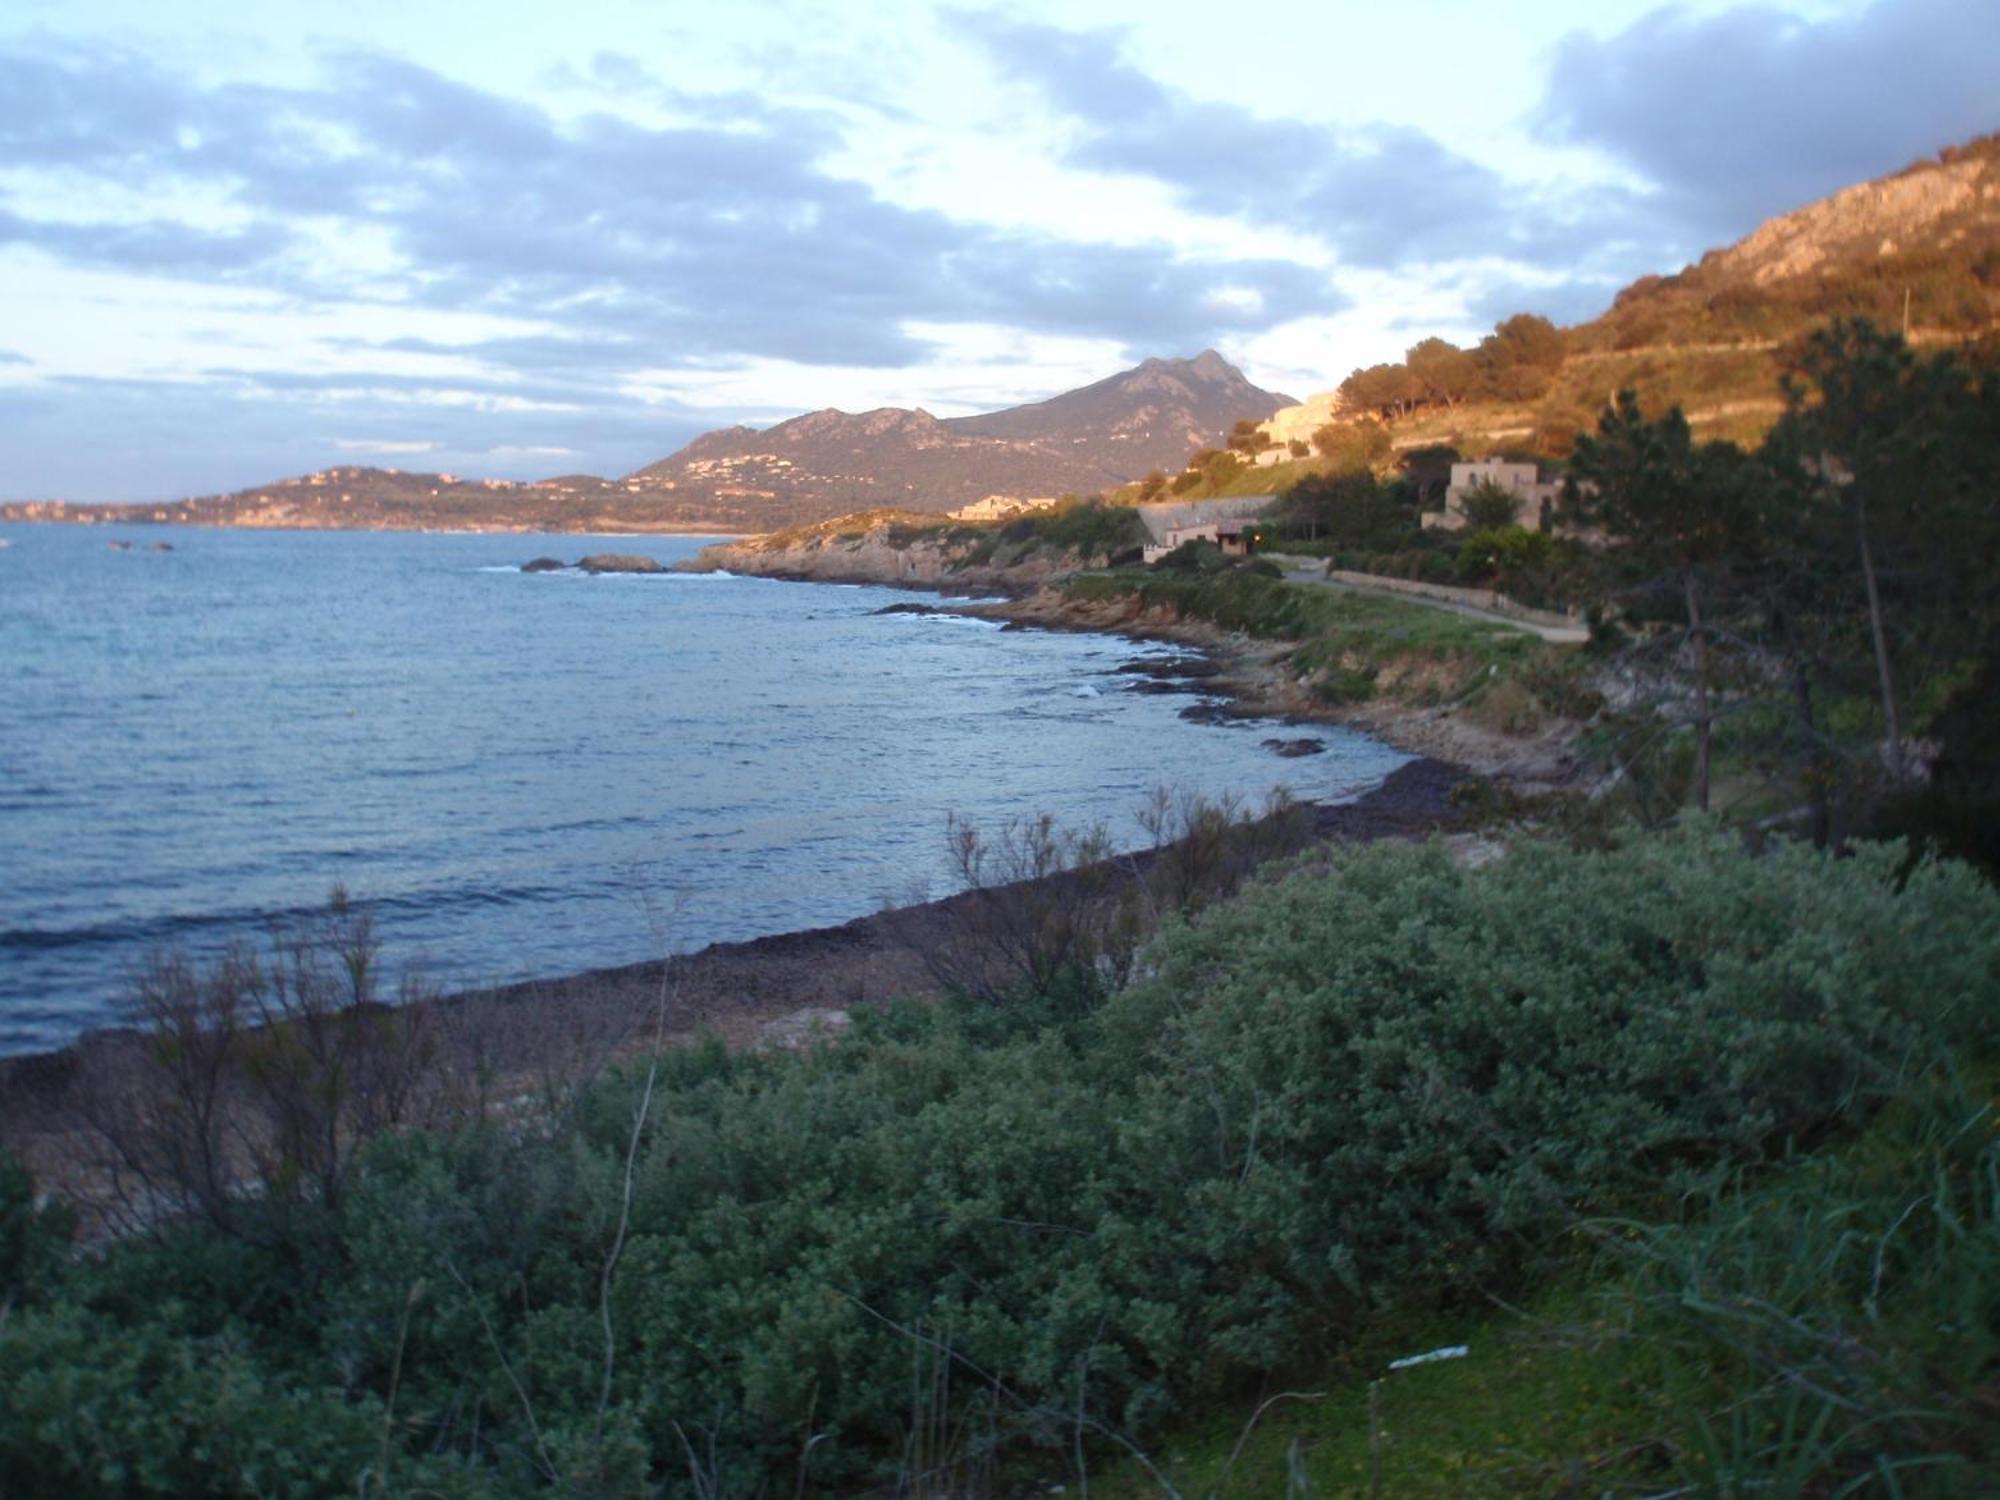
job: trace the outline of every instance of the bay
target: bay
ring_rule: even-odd
[[[1096,636],[1001,629],[966,617],[875,613],[891,602],[937,602],[934,594],[717,576],[522,574],[527,559],[616,549],[676,561],[707,539],[213,530],[0,525],[0,1055],[54,1048],[118,1018],[121,998],[149,954],[172,946],[204,960],[322,908],[336,881],[374,913],[390,967],[419,962],[428,978],[451,987],[565,973],[847,919],[953,889],[943,830],[952,814],[992,827],[1046,811],[1077,827],[1103,820],[1125,846],[1141,841],[1134,816],[1152,788],[1259,799],[1280,785],[1317,801],[1357,797],[1407,758],[1359,733],[1315,727],[1327,754],[1280,760],[1261,745],[1269,726],[1192,724],[1178,715],[1191,698],[1135,692],[1120,663],[1173,649]]]

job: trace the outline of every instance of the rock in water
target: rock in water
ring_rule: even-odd
[[[538,573],[558,571],[564,569],[566,565],[558,559],[544,556],[536,558],[522,565],[520,571],[524,573]]]
[[[630,573],[643,574],[660,573],[666,571],[662,564],[652,557],[626,554],[593,554],[580,559],[577,565],[583,571],[594,574],[613,573]]]
[[[1324,753],[1327,747],[1323,741],[1309,737],[1291,738],[1266,738],[1261,742],[1264,747],[1283,757],[1292,758]]]

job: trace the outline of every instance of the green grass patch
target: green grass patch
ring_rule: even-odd
[[[1393,681],[1399,696],[1426,702],[1478,697],[1503,681],[1567,674],[1561,663],[1576,655],[1523,631],[1391,597],[1275,579],[1240,567],[1209,574],[1123,569],[1077,575],[1066,586],[1071,598],[1100,602],[1133,596],[1143,605],[1263,639],[1298,642],[1290,665],[1324,703],[1362,702]]]
[[[1150,1457],[1158,1476],[1132,1461],[1110,1464],[1091,1488],[1116,1500],[1164,1493],[1230,1497],[1408,1495],[1758,1494],[1956,1497],[1974,1493],[2000,1458],[2000,1152],[1993,1098],[2000,1071],[1987,1061],[1960,1075],[1949,1065],[1907,1081],[1862,1136],[1780,1166],[1720,1176],[1665,1217],[1579,1221],[1554,1286],[1520,1306],[1384,1319],[1317,1375],[1288,1382],[1304,1399],[1228,1403],[1163,1434]],[[1466,1356],[1393,1371],[1395,1358],[1461,1344]]]

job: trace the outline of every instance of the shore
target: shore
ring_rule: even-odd
[[[903,997],[936,998],[942,987],[928,956],[953,940],[977,892],[863,916],[835,926],[712,945],[690,955],[440,996],[423,1002],[454,1067],[498,1081],[502,1096],[589,1076],[608,1064],[656,1045],[683,1047],[710,1033],[732,1048],[795,1047],[845,1028],[854,1009]],[[23,1158],[40,1181],[86,1198],[100,1151],[86,1120],[90,1105],[148,1067],[149,1039],[131,1028],[96,1030],[60,1051],[0,1059],[0,1141]],[[1468,776],[1463,767],[1424,757],[1398,768],[1382,784],[1349,803],[1306,805],[1309,842],[1324,845],[1423,837],[1459,823],[1452,793]]]
[[[1285,666],[1295,644],[1264,640],[1145,608],[1137,598],[1085,602],[1066,595],[1059,584],[1081,565],[1076,557],[1039,553],[1009,566],[965,565],[960,546],[931,534],[899,535],[893,517],[850,532],[830,525],[709,545],[676,571],[726,571],[787,581],[859,584],[922,592],[992,594],[995,599],[950,606],[947,612],[997,619],[1014,626],[1120,635],[1135,640],[1171,642],[1199,649],[1218,666],[1211,683],[1242,714],[1354,727],[1406,753],[1456,764],[1466,771],[1527,793],[1567,785],[1574,775],[1573,726],[1557,722],[1531,734],[1506,734],[1475,721],[1450,704],[1424,704],[1389,693],[1361,703],[1330,705],[1314,698]]]
[[[975,895],[966,894],[862,917],[844,924],[710,946],[690,955],[426,999],[440,1038],[466,1068],[526,1090],[543,1078],[584,1076],[650,1045],[683,1046],[710,1032],[732,1048],[802,1045],[816,1033],[841,1030],[854,1009],[900,997],[935,997],[943,987],[928,957],[949,939]],[[1192,623],[1104,605],[1082,605],[1035,581],[1016,582],[1014,596],[938,607],[1026,628],[1086,631],[1189,646],[1201,654],[1182,671],[1230,717],[1350,724],[1418,757],[1350,803],[1308,805],[1310,840],[1324,845],[1427,835],[1460,822],[1452,790],[1469,779],[1540,780],[1560,771],[1545,748],[1506,740],[1435,714],[1386,704],[1367,712],[1306,701],[1282,665],[1284,647]],[[56,1052],[0,1059],[0,1142],[20,1153],[43,1181],[74,1181],[77,1162],[87,1159],[80,1106],[145,1066],[147,1039],[135,1030],[109,1027]],[[967,580],[847,578],[907,589],[964,588]],[[989,578],[982,587],[1005,590],[1008,581]]]

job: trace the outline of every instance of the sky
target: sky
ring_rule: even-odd
[[[10,0],[0,12],[0,498],[141,499],[219,492],[342,462],[515,478],[632,471],[718,425],[764,425],[807,409],[911,405],[949,416],[1044,398],[1151,357],[1219,349],[1260,385],[1304,397],[1433,333],[1466,343],[1518,310],[1587,319],[1638,274],[1671,271],[1776,214],[2000,126],[2000,0],[1692,0],[1407,0],[1235,6],[1163,0],[1015,0],[1003,7],[901,0],[481,0]]]

